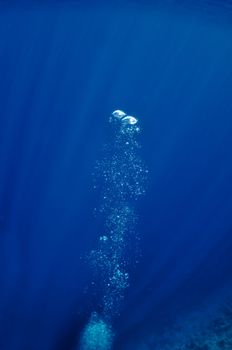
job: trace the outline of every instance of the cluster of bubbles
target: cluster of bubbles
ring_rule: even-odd
[[[81,349],[84,350],[110,350],[112,346],[113,338],[113,333],[110,325],[103,321],[96,312],[93,312],[90,319],[89,323],[88,323],[83,331],[81,342]]]
[[[137,119],[120,110],[115,110],[110,117],[110,121],[113,125],[114,136],[110,145],[105,148],[105,153],[103,159],[97,162],[94,177],[96,187],[100,188],[101,202],[96,214],[103,214],[104,224],[104,234],[100,235],[98,247],[89,254],[89,260],[95,272],[96,283],[101,290],[102,294],[101,309],[101,319],[94,317],[94,324],[91,318],[84,334],[89,334],[92,329],[97,335],[104,335],[98,329],[104,329],[102,322],[105,323],[106,329],[115,315],[119,313],[121,303],[124,296],[124,291],[129,285],[129,275],[127,271],[128,259],[129,254],[126,254],[130,237],[136,238],[135,228],[137,219],[133,205],[133,201],[137,200],[140,195],[144,194],[147,175],[147,171],[143,163],[138,154],[139,144],[137,140],[137,135],[140,130]],[[86,350],[96,349],[91,346],[87,347],[80,348]],[[85,341],[89,337],[85,335]],[[112,336],[111,330],[109,337]],[[105,347],[104,350],[109,348]]]

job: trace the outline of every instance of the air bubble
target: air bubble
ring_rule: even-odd
[[[121,110],[114,110],[116,111],[112,112],[112,116],[117,119],[121,119],[126,116],[126,113]]]
[[[108,239],[108,237],[104,235],[105,236],[101,236],[100,239],[99,237],[100,241],[102,241],[106,242]]]
[[[131,116],[124,116],[126,117],[122,118],[122,120],[121,120],[124,125],[129,125],[127,124],[132,125],[133,125],[137,123],[138,121],[135,117]]]

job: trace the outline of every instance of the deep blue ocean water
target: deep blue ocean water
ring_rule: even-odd
[[[225,318],[220,305],[230,305],[232,294],[232,36],[232,5],[230,1],[198,1],[178,1],[132,1],[105,3],[52,1],[34,2],[0,1],[0,263],[0,350],[77,350],[84,329],[93,311],[101,312],[102,288],[92,289],[93,273],[86,257],[97,245],[104,228],[100,219],[94,215],[94,209],[100,206],[100,192],[93,189],[93,174],[96,161],[104,155],[104,145],[113,143],[109,115],[116,109],[121,109],[138,118],[141,126],[139,155],[149,172],[144,196],[133,204],[138,217],[135,231],[139,253],[134,252],[133,235],[127,242],[129,285],[125,290],[118,312],[110,321],[115,335],[112,348],[116,350],[166,350],[166,342],[171,342],[171,349],[213,350],[232,349],[232,307],[228,306],[226,324],[228,328],[216,326]],[[209,345],[196,344],[202,337]],[[108,350],[94,345],[88,349]],[[211,340],[217,336],[217,347]]]

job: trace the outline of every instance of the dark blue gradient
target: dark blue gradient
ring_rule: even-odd
[[[82,330],[91,312],[97,308],[98,298],[88,287],[91,281],[91,271],[85,260],[86,253],[95,248],[102,226],[100,221],[94,218],[93,209],[100,204],[98,194],[93,191],[92,174],[95,162],[101,155],[102,146],[111,139],[108,118],[113,109],[122,109],[139,118],[142,126],[140,141],[142,145],[141,156],[150,171],[146,196],[137,203],[141,256],[139,265],[130,264],[130,283],[121,312],[114,325],[116,333],[115,350],[134,349],[133,344],[174,322],[177,316],[200,308],[203,303],[211,305],[231,295],[232,256],[232,41],[231,2],[204,2],[208,6],[190,6],[181,6],[181,1],[154,6],[148,1],[143,5],[132,1],[112,5],[54,2],[16,5],[12,2],[0,2],[0,256],[0,350],[70,350],[75,348]]]

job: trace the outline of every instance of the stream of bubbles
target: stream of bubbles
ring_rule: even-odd
[[[93,268],[96,282],[101,291],[101,298],[100,302],[102,312],[93,311],[87,324],[82,333],[80,344],[80,350],[110,350],[113,344],[114,334],[112,327],[112,320],[119,313],[125,290],[129,285],[129,274],[127,270],[128,262],[128,258],[131,254],[126,253],[131,242],[138,240],[138,235],[135,231],[137,219],[133,203],[140,196],[144,194],[147,175],[147,171],[139,155],[138,151],[140,147],[138,140],[138,135],[140,131],[139,122],[135,117],[129,116],[124,112],[120,110],[116,110],[111,115],[109,120],[113,129],[113,136],[110,144],[105,146],[103,159],[97,162],[94,174],[95,187],[100,188],[101,203],[97,211],[97,215],[103,215],[104,221],[104,234],[100,235],[98,245],[96,249],[90,252],[88,260]],[[134,264],[137,260],[136,253],[134,249],[133,254]]]

